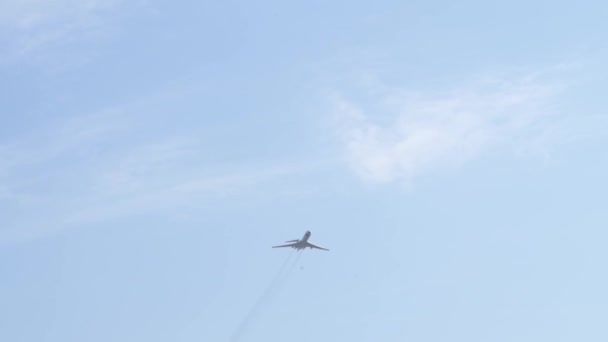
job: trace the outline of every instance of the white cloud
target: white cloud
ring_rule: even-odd
[[[343,140],[349,163],[360,177],[367,181],[383,183],[395,181],[409,182],[426,171],[454,166],[472,160],[501,147],[510,146],[519,149],[537,143],[550,127],[551,120],[550,99],[556,95],[560,87],[543,82],[531,76],[511,80],[495,78],[480,79],[451,91],[440,93],[419,93],[377,85],[368,91],[376,97],[366,102],[356,102],[343,96],[335,97],[335,107],[340,135]]]

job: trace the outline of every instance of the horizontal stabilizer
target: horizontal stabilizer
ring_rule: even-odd
[[[289,240],[284,242],[288,242],[287,243],[293,242],[297,242],[300,240],[295,239],[297,240]]]

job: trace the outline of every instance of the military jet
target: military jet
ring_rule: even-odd
[[[271,247],[273,248],[277,248],[288,247],[294,248],[297,250],[301,250],[307,248],[309,248],[314,249],[312,248],[328,251],[330,250],[319,246],[317,246],[309,242],[308,241],[311,235],[311,231],[306,231],[304,235],[301,239],[297,240],[293,240],[285,241],[290,244],[288,244],[276,246]]]

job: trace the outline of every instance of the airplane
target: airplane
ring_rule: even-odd
[[[273,248],[290,247],[299,250],[307,248],[307,247],[312,249],[314,248],[328,251],[330,250],[319,246],[317,246],[309,242],[308,241],[311,235],[311,231],[306,231],[304,235],[301,239],[297,240],[293,240],[285,241],[289,243],[290,244],[275,246],[271,247]]]

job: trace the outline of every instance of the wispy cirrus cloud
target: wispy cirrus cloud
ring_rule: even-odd
[[[0,2],[0,25],[7,27],[11,27],[22,30],[34,29],[48,24],[73,20],[80,16],[87,16],[97,11],[111,8],[117,4],[119,0],[60,0],[56,1],[34,0],[21,0],[19,1],[4,1]]]
[[[397,181],[409,182],[414,178],[428,171],[458,165],[473,160],[502,147],[510,147],[520,151],[539,144],[551,129],[553,120],[551,104],[563,87],[557,83],[544,81],[535,74],[515,78],[483,77],[445,92],[417,92],[375,84],[368,92],[374,96],[369,101],[358,102],[345,96],[335,96],[334,101],[338,122],[339,134],[344,144],[348,161],[357,174],[366,181],[382,183]]]
[[[147,124],[156,115],[163,121],[165,114],[154,114],[149,104],[137,104],[64,119],[8,141],[0,141],[0,243],[34,238],[89,224],[147,214],[192,208],[200,209],[205,204],[252,193],[262,185],[269,186],[300,172],[302,167],[288,161],[261,161],[255,165],[226,160],[222,162],[204,157],[208,151],[218,151],[217,141],[204,140],[206,129],[192,129],[166,130]],[[265,195],[270,189],[265,187]]]
[[[40,59],[40,53],[52,47],[62,47],[68,44],[100,35],[103,30],[104,16],[120,7],[121,0],[61,0],[55,1],[33,0],[23,0],[21,1],[0,1],[0,26],[2,34],[0,34],[0,50],[2,54],[1,63],[10,63],[24,59],[35,58]]]

